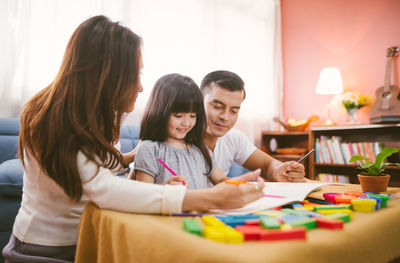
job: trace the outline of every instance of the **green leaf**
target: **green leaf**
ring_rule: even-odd
[[[400,163],[384,163],[383,166],[400,166]]]
[[[362,169],[367,169],[371,167],[371,166],[375,166],[375,164],[370,162],[368,163],[361,163],[360,166]]]
[[[352,162],[361,161],[365,161],[366,163],[370,163],[369,159],[361,155],[355,155],[351,157],[349,161],[350,163]]]
[[[381,174],[382,170],[376,166],[375,165],[371,166],[368,170],[368,174],[373,176],[377,176]]]
[[[386,158],[390,156],[394,153],[398,152],[400,150],[397,148],[389,147],[385,147],[376,157],[375,161],[375,165],[380,168],[385,167],[381,165],[383,164],[383,162]]]

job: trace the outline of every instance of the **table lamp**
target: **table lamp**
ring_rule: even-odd
[[[317,94],[326,95],[337,95],[342,93],[343,91],[343,86],[341,74],[339,69],[337,68],[330,67],[326,67],[321,70],[321,72],[317,83],[316,92]],[[326,125],[335,125],[335,123],[330,119],[330,115],[331,101],[328,106],[328,118],[325,124]]]

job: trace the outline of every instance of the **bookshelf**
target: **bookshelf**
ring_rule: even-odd
[[[310,131],[294,132],[289,132],[267,131],[262,131],[262,139],[261,150],[265,152],[274,158],[284,162],[295,160],[297,160],[310,150]],[[305,167],[306,174],[310,173],[309,172],[309,159],[302,162]]]
[[[309,148],[315,147],[317,141],[321,142],[324,139],[340,138],[340,143],[354,145],[358,145],[359,149],[366,151],[369,149],[376,147],[395,147],[400,148],[400,124],[369,124],[367,125],[330,126],[322,127],[312,127],[310,134]],[[311,179],[315,179],[318,174],[322,173],[326,173],[349,176],[350,182],[353,183],[359,183],[357,176],[356,164],[342,163],[336,159],[336,163],[332,160],[328,162],[324,159],[313,154],[310,158],[310,171],[309,175]],[[386,170],[391,176],[389,186],[398,187],[400,186],[400,167],[394,166],[389,166]],[[390,162],[400,162],[400,157],[398,153],[393,155],[389,159]],[[342,149],[342,154],[346,155],[343,151]]]

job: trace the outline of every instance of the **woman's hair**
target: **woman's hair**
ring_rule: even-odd
[[[189,77],[176,74],[169,74],[160,78],[156,83],[151,93],[150,98],[147,104],[141,124],[140,133],[141,140],[149,140],[162,142],[167,140],[169,136],[168,131],[168,122],[172,113],[187,113],[191,112],[196,113],[196,123],[192,129],[187,133],[184,139],[187,144],[192,144],[198,147],[203,155],[210,170],[207,173],[211,172],[212,160],[203,140],[206,127],[206,118],[202,94],[196,83]]]
[[[131,110],[140,85],[139,75],[141,59],[141,39],[129,29],[111,21],[106,16],[95,16],[81,23],[73,34],[67,46],[60,69],[54,81],[47,87],[36,94],[24,107],[21,119],[21,127],[19,143],[19,156],[25,167],[24,158],[24,152],[34,157],[38,162],[42,170],[59,185],[72,200],[80,200],[82,193],[82,184],[77,165],[78,152],[81,151],[89,160],[94,161],[100,166],[113,169],[122,164],[122,155],[112,146],[119,140],[121,120],[124,113]]]

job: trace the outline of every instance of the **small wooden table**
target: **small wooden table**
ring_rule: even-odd
[[[307,232],[307,241],[246,242],[242,244],[227,244],[214,242],[185,232],[182,228],[184,217],[175,217],[126,213],[102,209],[91,203],[86,206],[81,219],[79,230],[79,238],[77,247],[76,262],[203,262],[348,262],[388,262],[396,258],[400,260],[400,198],[388,201],[388,207],[372,213],[361,213],[355,212],[352,221],[346,224],[343,230],[312,229]],[[343,186],[326,186],[309,196],[316,197],[321,197],[324,192],[343,192],[351,190],[360,191],[360,186],[348,184]],[[400,193],[400,188],[390,188],[387,193]]]

